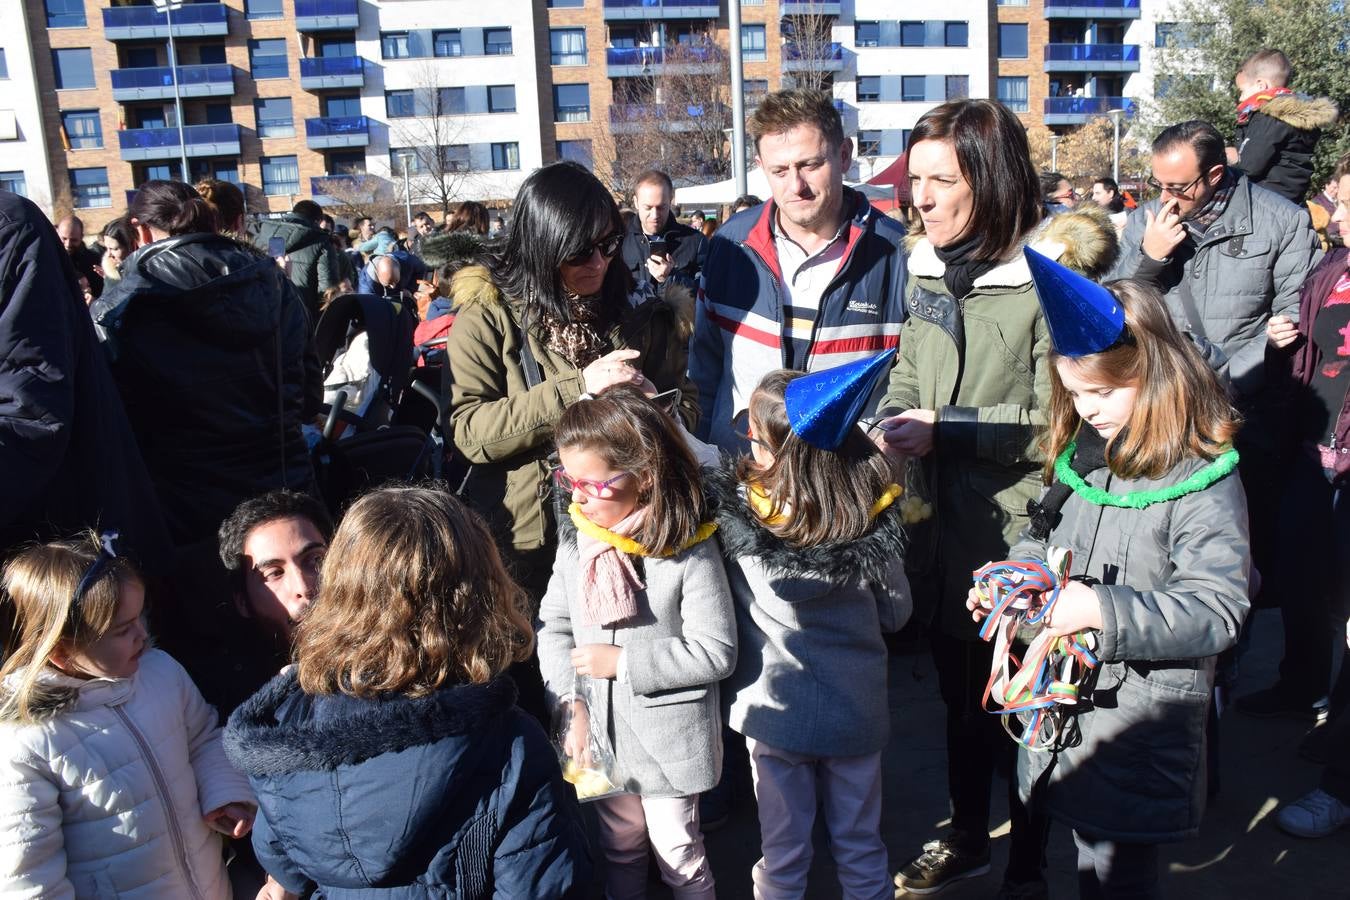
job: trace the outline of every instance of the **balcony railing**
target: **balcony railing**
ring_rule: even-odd
[[[720,12],[720,0],[603,0],[604,18],[608,20],[652,20],[686,18],[717,18]]]
[[[640,103],[628,104],[611,104],[609,108],[610,121],[616,123],[660,120],[665,121],[689,120],[701,118],[708,114],[721,115],[727,108],[722,104],[716,103],[679,106],[659,103],[645,104]]]
[[[179,129],[175,127],[159,128],[125,129],[117,133],[122,160],[129,161],[172,158],[179,155]],[[240,154],[239,137],[239,126],[234,124],[184,126],[183,131],[183,148],[186,156],[236,156]]]
[[[1139,18],[1141,0],[1045,0],[1044,13],[1046,18]]]
[[[780,14],[784,16],[817,15],[839,15],[841,11],[841,3],[836,0],[784,0],[780,4]]]
[[[308,146],[313,149],[368,146],[369,142],[369,124],[366,116],[346,116],[344,117],[326,117],[310,118],[305,120],[307,142]]]
[[[350,87],[361,87],[364,83],[364,58],[354,57],[321,57],[300,59],[300,78],[302,88],[309,90]]]
[[[110,73],[114,99],[120,102],[172,98],[174,94],[174,75],[168,66],[114,70]],[[176,68],[179,97],[228,96],[234,94],[233,67],[227,64],[184,65]]]
[[[669,66],[673,69],[683,67],[698,68],[707,63],[715,63],[717,48],[695,45],[687,46],[670,47],[606,48],[606,59],[609,77],[633,76],[651,74],[657,67]]]
[[[168,16],[151,6],[107,7],[102,12],[106,39],[112,40],[136,40],[154,38],[166,38],[168,34]],[[193,37],[223,35],[228,34],[228,8],[222,3],[185,4],[172,12],[174,37]]]
[[[1047,71],[1138,71],[1140,59],[1140,45],[1127,44],[1067,43],[1063,44],[1047,44],[1043,52]]]
[[[358,0],[295,0],[295,23],[297,31],[304,32],[331,30],[353,30],[359,26]]]
[[[787,60],[806,60],[817,54],[820,59],[827,61],[842,61],[842,43],[831,43],[826,46],[821,44],[818,48],[809,46],[804,47],[795,43],[784,43],[783,48],[783,57]]]
[[[1135,102],[1132,98],[1118,97],[1054,97],[1044,100],[1044,124],[1081,124],[1091,118],[1105,116],[1111,111],[1117,109],[1125,111],[1127,116],[1132,116],[1135,111]]]

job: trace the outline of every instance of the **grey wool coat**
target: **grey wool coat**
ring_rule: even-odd
[[[889,739],[887,689],[888,653],[881,634],[899,630],[910,617],[912,603],[903,560],[904,540],[898,503],[880,513],[871,531],[856,541],[802,549],[788,545],[762,525],[745,501],[729,471],[705,470],[711,492],[719,499],[719,534],[728,559],[727,573],[735,600],[740,649],[736,670],[724,686],[729,706],[728,723],[737,732],[781,750],[819,757],[858,756],[882,751]]]
[[[592,729],[605,722],[624,789],[649,797],[689,796],[711,789],[719,779],[722,761],[721,721],[718,683],[734,670],[737,652],[734,614],[720,549],[714,536],[668,558],[649,557],[634,560],[646,586],[638,595],[638,616],[613,628],[582,625],[578,619],[581,606],[581,574],[574,525],[564,516],[553,574],[541,605],[537,647],[545,686],[553,703],[573,692],[575,680],[569,652],[576,646],[601,642],[624,648],[628,683],[604,679],[592,700]]]
[[[1206,798],[1205,728],[1217,654],[1234,645],[1249,608],[1250,557],[1245,494],[1235,471],[1206,489],[1138,510],[1098,505],[1070,493],[1047,543],[1074,551],[1071,574],[1096,577],[1103,622],[1097,653],[1102,666],[1075,719],[1082,741],[1055,753],[1020,750],[1018,772],[1022,797],[1043,805],[1059,821],[1101,840],[1157,842],[1190,838],[1198,832]],[[1088,474],[1086,482],[1116,494],[1153,490],[1177,484],[1207,465],[1192,457],[1158,480],[1113,478],[1105,467]],[[1045,558],[1045,545],[1024,536],[1008,558]]]

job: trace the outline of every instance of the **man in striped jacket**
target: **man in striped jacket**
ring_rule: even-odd
[[[814,372],[897,346],[904,313],[905,260],[901,244],[904,228],[877,212],[860,193],[845,187],[842,181],[851,161],[852,145],[844,136],[840,117],[827,93],[793,89],[768,95],[748,122],[759,164],[768,177],[773,199],[734,216],[714,235],[702,273],[688,371],[700,393],[699,437],[731,450],[742,445],[731,424],[764,374],[780,367]]]

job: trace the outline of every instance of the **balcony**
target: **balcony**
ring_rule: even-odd
[[[640,20],[649,21],[672,19],[716,19],[720,14],[720,0],[604,0],[603,5],[604,19],[608,21]]]
[[[694,130],[697,126],[695,121],[709,115],[717,119],[717,128],[729,127],[728,108],[724,104],[716,103],[678,107],[670,104],[616,103],[608,107],[612,133],[638,133],[652,128],[656,122],[661,122],[663,130],[676,132]]]
[[[359,26],[358,4],[357,0],[295,0],[295,28],[300,33],[311,32],[341,30],[354,30]]]
[[[839,71],[843,69],[843,59],[842,44],[836,43],[803,46],[796,43],[784,43],[782,49],[782,72],[815,70],[830,71]]]
[[[114,100],[121,102],[170,99],[174,97],[174,75],[168,66],[145,68],[120,69],[111,71],[112,91]],[[186,98],[234,95],[233,67],[227,64],[180,66],[175,69],[179,97]]]
[[[338,197],[350,197],[360,190],[368,176],[361,174],[346,174],[344,175],[331,175],[311,177],[311,195],[313,200],[323,205],[333,204],[339,202]]]
[[[307,144],[310,149],[321,149],[363,147],[369,145],[369,126],[367,117],[363,116],[309,118],[305,120]]]
[[[1140,0],[1045,0],[1044,15],[1046,19],[1137,19],[1141,16]]]
[[[821,0],[814,2],[807,0],[784,0],[780,4],[780,16],[841,15],[841,2],[825,2]]]
[[[720,65],[716,48],[704,46],[679,46],[668,49],[661,47],[606,48],[607,77],[626,77],[647,76],[652,74],[715,70]]]
[[[1070,43],[1066,44],[1046,44],[1044,54],[1044,71],[1049,72],[1137,72],[1140,68],[1140,50],[1138,45],[1126,44],[1100,44]]]
[[[1125,111],[1126,116],[1133,116],[1135,112],[1135,103],[1133,99],[1121,97],[1051,97],[1044,101],[1044,125],[1076,125],[1085,124],[1095,118],[1106,116],[1111,110],[1120,109]]]
[[[162,128],[123,129],[117,133],[122,160],[129,162],[178,158],[180,154],[179,129],[175,127]],[[189,157],[224,156],[238,156],[240,152],[240,133],[238,124],[188,125],[182,129],[185,155]]]
[[[169,37],[168,16],[151,6],[108,7],[102,11],[106,40],[143,40]],[[186,4],[172,13],[173,34],[176,39],[228,35],[228,9],[223,3]]]
[[[312,91],[339,88],[360,87],[364,85],[364,60],[360,57],[320,57],[300,59],[300,84],[303,89]]]

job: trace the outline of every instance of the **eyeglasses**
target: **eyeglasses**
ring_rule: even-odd
[[[757,444],[767,450],[772,449],[764,442],[754,437],[751,431],[748,413],[748,409],[743,409],[734,416],[731,424],[733,432],[736,436],[750,443]]]
[[[1175,197],[1189,200],[1188,192],[1194,187],[1205,177],[1205,173],[1201,173],[1191,182],[1179,188],[1163,184],[1154,177],[1150,176],[1144,181],[1150,188],[1160,191],[1165,191]]]
[[[609,259],[616,254],[624,238],[623,234],[615,233],[599,240],[583,251],[568,257],[563,261],[565,265],[574,266],[586,265],[592,258],[597,249],[605,259]]]
[[[561,466],[553,468],[552,474],[555,481],[560,488],[570,493],[578,489],[585,495],[594,499],[610,499],[616,494],[615,483],[634,474],[626,471],[604,481],[598,481],[586,479],[577,479],[569,476]]]

